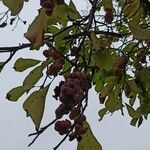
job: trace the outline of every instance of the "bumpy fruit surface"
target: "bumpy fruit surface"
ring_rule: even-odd
[[[43,54],[46,58],[49,58],[51,56],[51,52],[49,50],[45,50],[44,49]]]
[[[62,71],[63,65],[61,63],[57,62],[53,62],[53,64],[51,64],[47,71],[48,76],[49,75],[53,75],[56,76],[61,69]]]
[[[51,52],[51,56],[52,56],[54,60],[56,60],[60,58],[61,58],[61,57],[60,53],[56,50],[52,49]]]

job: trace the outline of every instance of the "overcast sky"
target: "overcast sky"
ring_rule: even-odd
[[[0,75],[0,132],[0,149],[5,150],[51,150],[62,138],[58,133],[54,131],[53,126],[48,129],[45,133],[41,135],[35,143],[29,148],[26,147],[30,142],[32,138],[28,138],[28,134],[34,132],[34,126],[30,118],[26,118],[26,114],[22,107],[22,105],[26,97],[27,96],[23,96],[18,102],[10,102],[6,100],[6,93],[13,87],[21,85],[23,80],[25,76],[30,70],[29,70],[24,73],[16,73],[12,68],[13,64],[17,58],[22,57],[26,58],[29,57],[43,59],[42,51],[36,52],[28,51],[28,48],[15,55],[14,59],[7,65]],[[149,150],[150,144],[149,140],[150,138],[150,121],[144,121],[140,128],[137,128],[130,126],[130,119],[127,114],[123,117],[118,110],[113,116],[106,116],[103,121],[99,122],[98,111],[102,107],[99,103],[96,93],[91,90],[89,98],[89,102],[88,109],[86,112],[88,120],[94,133],[99,141],[102,145],[104,150]],[[39,8],[38,0],[30,0],[30,2],[26,4],[21,14],[22,19],[27,21],[27,26],[19,23],[17,27],[13,32],[12,29],[14,27],[8,27],[0,30],[0,46],[8,46],[17,45],[20,43],[28,42],[23,37],[23,33],[26,32],[28,23],[29,25],[37,13],[37,9]],[[54,119],[54,112],[57,107],[58,103],[51,97],[53,88],[59,82],[55,80],[55,82],[50,89],[49,94],[47,97],[46,109],[43,120],[42,124],[43,126],[47,124]],[[58,150],[76,150],[76,142],[70,142],[69,143],[67,139],[61,146]],[[79,2],[78,6],[80,10],[86,7],[86,0],[83,0]],[[0,55],[0,61],[7,57],[4,55]],[[1,9],[3,12],[3,7],[0,7]]]

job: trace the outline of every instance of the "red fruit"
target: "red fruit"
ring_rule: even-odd
[[[117,60],[117,62],[115,66],[115,68],[120,69],[124,69],[124,68],[126,65],[128,61],[126,57],[124,56],[119,56]]]
[[[74,79],[74,84],[75,84],[80,87],[81,85],[81,81],[78,79]]]
[[[59,63],[55,62],[48,68],[47,73],[48,75],[52,75],[56,76],[58,73],[63,67],[63,65]]]
[[[59,119],[63,116],[65,109],[65,105],[64,104],[60,104],[58,108],[55,110],[56,118]]]
[[[77,135],[81,135],[86,133],[87,132],[87,128],[86,128],[79,124],[78,123],[75,127],[75,132]]]
[[[66,99],[72,99],[75,94],[75,91],[71,88],[67,86],[66,85],[65,83],[61,88],[61,92],[64,96],[65,94]]]
[[[75,127],[75,132],[78,133],[78,132],[83,126],[79,124],[78,123]]]
[[[56,117],[58,119],[60,119],[63,115],[62,111],[57,108],[55,111]]]
[[[51,54],[49,50],[45,50],[44,49],[43,54],[46,58],[48,58],[52,55]]]
[[[85,120],[86,122],[86,116],[84,114],[79,117],[80,116],[78,116],[74,118],[74,122],[75,122],[82,125]]]
[[[66,128],[70,128],[71,126],[71,122],[67,119],[65,119],[64,124],[64,125]]]
[[[47,1],[41,2],[41,6],[44,8],[49,9],[53,9],[54,8],[54,4],[53,0],[45,0]]]
[[[108,22],[106,23],[111,24],[113,20],[113,12],[111,8],[108,8],[104,10],[106,11],[105,18],[105,22]]]
[[[53,9],[46,9],[45,12],[47,16],[51,16],[53,12]]]
[[[71,122],[70,121],[66,119],[67,120],[57,121],[55,124],[54,129],[59,132],[60,135],[63,135],[68,133],[70,128],[71,128]]]
[[[56,60],[62,57],[61,56],[61,55],[57,50],[53,49],[51,51],[51,56],[52,56],[54,60]]]
[[[54,129],[57,131],[61,130],[62,126],[62,121],[57,121],[55,124]]]
[[[71,111],[69,115],[69,118],[72,119],[73,119],[78,116],[79,116],[80,112],[80,109],[79,108],[75,108],[72,110]]]
[[[67,134],[68,130],[62,130],[58,131],[60,135],[62,135]]]
[[[99,99],[101,104],[105,104],[104,103],[106,99],[106,95],[107,97],[106,93],[99,93]]]

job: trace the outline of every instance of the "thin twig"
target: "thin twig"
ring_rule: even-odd
[[[28,146],[29,147],[33,144],[40,135],[49,127],[58,120],[56,119],[55,119],[47,125],[41,128],[38,132],[34,133],[28,135],[29,137],[35,135],[36,135],[34,139],[32,141]]]
[[[20,50],[31,46],[33,44],[29,43],[25,43],[18,46],[13,46],[15,47],[11,46],[13,47],[0,47],[0,53],[7,52],[12,52]]]

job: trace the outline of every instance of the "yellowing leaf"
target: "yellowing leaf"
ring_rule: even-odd
[[[20,58],[15,62],[14,67],[15,71],[21,72],[26,70],[27,69],[36,65],[41,62],[38,60],[32,59],[28,59]]]
[[[44,34],[47,30],[47,21],[48,15],[47,17],[45,13],[42,9],[40,10],[39,11],[39,15],[37,16],[29,27],[27,33],[24,34],[25,37],[31,42],[33,46],[32,48],[35,49],[40,49],[38,48],[44,44],[43,39],[44,41]]]
[[[41,121],[42,119],[45,106],[45,102],[47,91],[48,93],[49,85],[48,85],[40,91],[34,91],[26,100],[23,105],[23,107],[27,114],[27,118],[28,117],[30,116],[35,125],[36,130],[38,130],[40,126]]]
[[[140,5],[140,1],[138,0],[134,0],[132,3],[126,4],[123,10],[124,16],[128,18],[129,18],[135,15],[137,11],[138,10]]]
[[[23,86],[19,86],[17,87],[16,87],[10,90],[7,94],[6,98],[11,101],[17,101],[25,92]]]
[[[77,150],[102,150],[102,146],[101,145],[97,140],[93,134],[90,128],[90,125],[86,122],[84,122],[84,126],[88,128],[87,132],[82,136],[82,140],[79,142],[78,143]]]
[[[139,118],[140,114],[139,115],[138,111],[134,110],[130,105],[126,104],[127,109],[130,116],[130,117],[135,118]]]
[[[42,70],[42,66],[38,66],[35,68],[28,74],[23,82],[23,86],[25,90],[30,90],[39,80],[43,75]]]
[[[18,14],[22,9],[23,8],[24,0],[2,0],[3,4],[10,9],[12,17],[13,16],[14,16]]]
[[[133,18],[129,21],[128,26],[129,24],[129,30],[130,28],[131,32],[135,38],[140,39],[146,40],[150,40],[150,29],[148,28],[142,28],[140,25],[140,17],[139,16],[141,15],[142,11],[140,8],[134,17],[131,17]]]
[[[107,44],[107,43],[106,39],[101,38],[103,37],[98,38],[94,32],[91,32],[91,37],[92,45],[92,49],[98,51],[98,50],[102,50],[106,48]]]
[[[148,29],[144,29],[140,28],[140,26],[132,24],[131,22],[129,25],[129,27],[132,33],[137,39],[150,40],[150,30]]]

